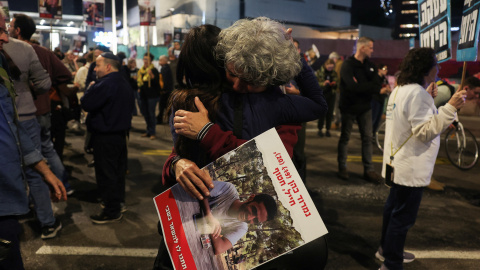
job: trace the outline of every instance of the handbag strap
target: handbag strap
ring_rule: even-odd
[[[401,144],[399,148],[398,147],[394,153],[393,150],[393,143],[391,139],[391,145],[390,160],[390,164],[392,164],[394,157],[397,153],[407,142],[413,135],[413,133],[411,133],[409,137]],[[397,94],[399,89],[397,87],[397,89],[394,96],[393,103],[395,106],[395,102],[396,96]],[[393,117],[394,113],[392,108],[392,120],[393,122]]]

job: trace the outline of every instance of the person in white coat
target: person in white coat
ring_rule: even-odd
[[[416,219],[424,188],[429,185],[435,162],[440,146],[440,135],[455,119],[457,112],[465,103],[465,90],[458,91],[451,98],[446,105],[436,109],[433,98],[437,92],[435,81],[438,73],[438,65],[434,50],[430,48],[418,48],[410,50],[400,66],[400,74],[397,82],[397,86],[391,94],[387,106],[386,134],[385,139],[382,176],[392,180],[390,192],[384,207],[382,233],[380,246],[376,254],[377,258],[384,261],[380,269],[403,269],[403,263],[414,261],[415,255],[403,251],[408,230],[414,225]],[[387,168],[387,164],[393,167],[393,175]]]

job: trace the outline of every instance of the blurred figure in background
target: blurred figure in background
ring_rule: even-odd
[[[340,94],[340,87],[339,83],[341,79],[340,75],[340,71],[343,63],[342,57],[335,51],[331,53],[330,52],[329,59],[333,59],[335,63],[335,67],[334,69],[337,74],[338,77],[337,86],[335,90],[335,95],[334,116],[334,122],[332,125],[331,129],[335,130],[340,129],[341,121],[341,113],[339,108]]]
[[[152,140],[156,139],[156,123],[155,110],[158,103],[160,99],[160,92],[159,73],[152,63],[154,56],[151,54],[145,53],[143,59],[144,64],[138,72],[137,79],[138,88],[140,88],[141,112],[144,117],[146,124],[146,132],[140,136],[147,137]]]
[[[134,116],[138,115],[138,111],[139,111],[141,107],[141,104],[137,82],[137,78],[138,70],[136,63],[136,59],[132,58],[128,60],[128,64],[127,65],[129,72],[129,80],[128,80],[133,90],[136,102],[133,108],[133,114]],[[136,104],[138,104],[138,109],[137,111],[137,106]]]
[[[320,69],[315,72],[316,76],[319,83],[323,90],[324,96],[328,106],[328,110],[323,116],[319,118],[317,128],[318,126],[318,135],[322,138],[324,135],[322,130],[325,123],[326,132],[325,134],[327,137],[331,137],[330,130],[332,123],[333,116],[335,104],[335,97],[336,93],[335,89],[337,88],[338,80],[337,74],[334,69],[335,64],[333,59],[327,59]]]
[[[381,120],[384,110],[385,101],[389,94],[374,93],[372,96],[371,106],[372,110],[372,137],[375,138],[375,134],[381,122]],[[388,66],[382,63],[377,66],[378,68],[378,75],[382,82],[382,88],[387,87],[391,91],[388,81],[387,77],[388,71]]]
[[[164,124],[164,114],[167,107],[167,103],[170,95],[174,88],[174,85],[172,71],[168,62],[168,58],[165,54],[159,57],[159,65],[161,66],[160,75],[161,85],[159,107],[159,112],[156,118],[156,124]]]

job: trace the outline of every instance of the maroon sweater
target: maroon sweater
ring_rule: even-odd
[[[70,72],[61,61],[54,53],[49,50],[45,48],[35,44],[31,44],[37,55],[42,66],[46,70],[50,77],[52,82],[52,87],[54,88],[58,85],[64,83],[68,83],[72,81],[72,77]],[[49,92],[40,95],[39,94],[34,102],[37,109],[36,115],[42,115],[51,111],[50,104]]]

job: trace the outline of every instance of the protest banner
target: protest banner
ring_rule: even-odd
[[[44,18],[58,19],[62,19],[62,0],[39,0],[39,17]]]
[[[152,26],[156,25],[155,5],[155,1],[151,0],[138,0],[138,2],[140,13],[140,25],[145,26]]]
[[[480,0],[464,0],[464,3],[458,44],[457,48],[456,61],[476,61],[477,58],[478,48],[479,23],[480,24],[479,18]]]
[[[103,28],[104,24],[104,16],[105,0],[84,0],[83,3],[83,17],[86,24],[90,26]]]
[[[446,0],[418,0],[419,19],[420,47],[429,47],[434,49],[439,63],[449,60],[452,56],[451,49],[451,27],[450,6],[450,2]]]
[[[10,20],[9,10],[8,1],[0,1],[0,9],[1,7],[5,14],[5,21],[7,22],[11,21]]]
[[[208,201],[201,204],[197,199],[190,196],[178,184],[153,199],[159,216],[164,238],[175,269],[252,269],[320,237],[326,234],[327,230],[319,214],[275,129],[271,129],[249,141],[203,168],[213,178],[215,187],[211,189]],[[212,212],[213,218],[219,222],[221,229],[219,238],[212,238],[212,223],[208,211]],[[226,240],[231,244],[225,248],[218,244]],[[210,210],[203,211],[206,203]]]

